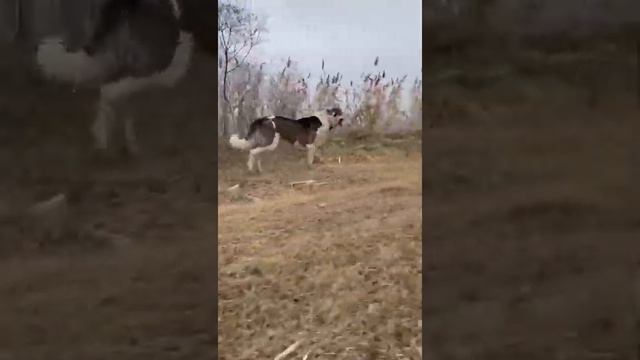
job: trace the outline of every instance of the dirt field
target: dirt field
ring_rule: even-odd
[[[0,214],[5,215],[11,204],[32,203],[60,192],[69,194],[72,227],[64,237],[35,249],[28,231],[3,216],[0,226],[0,359],[88,360],[93,359],[211,359],[218,345],[221,359],[271,359],[299,340],[295,358],[342,359],[418,359],[424,329],[426,359],[632,359],[637,355],[638,255],[640,192],[634,189],[640,157],[637,148],[637,123],[640,113],[629,93],[609,93],[596,109],[585,107],[584,92],[549,80],[525,84],[518,78],[513,83],[497,82],[489,91],[450,89],[450,116],[424,132],[424,180],[418,138],[350,138],[332,143],[324,152],[325,163],[310,171],[303,166],[301,153],[289,154],[281,147],[282,163],[266,157],[264,175],[245,175],[246,154],[222,149],[217,164],[211,138],[216,126],[204,109],[211,103],[200,87],[178,89],[184,93],[170,108],[148,107],[141,126],[154,130],[141,137],[146,154],[141,162],[98,164],[90,157],[87,122],[92,110],[89,98],[54,88],[1,93]],[[291,189],[289,182],[310,179],[328,183],[313,189]],[[213,335],[214,302],[218,301],[219,339]],[[213,290],[215,253],[218,251],[218,294]],[[427,235],[421,243],[422,217]],[[215,170],[221,180],[215,190]],[[236,193],[225,190],[239,183]],[[216,208],[220,228],[215,228]],[[422,275],[422,254],[426,270]]]
[[[16,83],[0,86],[0,172],[0,347],[0,359],[84,360],[103,359],[213,359],[217,342],[214,335],[216,294],[214,289],[216,244],[215,141],[214,113],[209,100],[211,85],[186,80],[176,90],[183,95],[176,99],[169,90],[151,94],[137,109],[143,155],[139,161],[102,163],[93,158],[88,128],[94,114],[95,94],[16,79]],[[32,223],[27,220],[20,229],[13,216],[23,207],[58,193],[66,194],[69,201],[69,226],[61,238],[43,242],[37,249]],[[157,107],[158,102],[166,102],[167,107]]]
[[[219,345],[220,359],[272,359],[292,344],[301,341],[292,358],[345,359],[419,359],[421,348],[421,283],[422,261],[421,157],[419,136],[379,140],[350,138],[332,143],[323,149],[323,164],[309,171],[301,161],[305,154],[285,145],[277,150],[278,163],[273,153],[265,159],[263,174],[246,176],[246,153],[220,151],[219,184],[223,191],[219,199],[218,217]],[[314,188],[292,188],[288,183],[311,179],[327,183]],[[240,183],[239,191],[232,193],[223,190]]]
[[[637,354],[637,296],[633,289],[637,280],[638,240],[640,236],[638,194],[632,181],[638,163],[636,122],[640,114],[630,93],[612,93],[595,109],[586,107],[584,91],[550,79],[500,81],[486,90],[441,89],[438,95],[450,90],[449,99],[462,110],[425,133],[425,206],[424,210],[425,248],[425,359],[635,359]]]
[[[214,337],[215,269],[211,264],[215,254],[216,229],[211,219],[215,211],[214,203],[183,189],[187,184],[181,182],[169,184],[166,173],[150,181],[150,170],[141,178],[122,170],[116,173],[110,171],[111,181],[102,180],[93,184],[83,200],[73,205],[73,221],[78,223],[77,233],[70,233],[53,243],[45,243],[39,248],[32,248],[31,237],[3,238],[3,258],[0,262],[0,359],[212,359],[216,342]],[[5,242],[15,245],[10,249]]]

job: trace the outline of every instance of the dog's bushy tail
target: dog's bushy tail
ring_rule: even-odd
[[[240,150],[249,150],[253,146],[253,142],[251,140],[245,139],[240,138],[237,134],[232,134],[229,140],[230,145],[234,148]]]
[[[270,120],[269,118],[262,118],[258,119],[251,123],[247,136],[245,138],[241,138],[236,134],[234,134],[230,137],[229,142],[232,147],[236,149],[243,150],[248,150],[252,148],[257,142],[256,137],[259,127],[262,126],[266,122]]]
[[[43,40],[39,45],[37,49],[36,60],[41,72],[47,77],[76,85],[83,82],[95,81],[99,78],[103,71],[101,65],[93,58],[83,51],[71,52],[67,51],[64,46],[61,38],[55,37],[51,37]]]

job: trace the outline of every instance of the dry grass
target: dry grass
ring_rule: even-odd
[[[425,337],[429,355],[435,359],[584,359],[591,358],[630,359],[636,354],[634,317],[638,297],[634,294],[639,228],[637,192],[633,193],[634,145],[635,123],[640,115],[630,94],[618,92],[608,95],[597,109],[587,109],[580,90],[557,82],[545,97],[547,82],[530,80],[510,86],[535,92],[540,97],[523,99],[510,103],[499,100],[509,88],[503,83],[478,91],[467,91],[464,98],[451,98],[482,110],[482,116],[471,112],[465,122],[444,121],[425,133],[426,153],[424,224],[427,228],[426,251]],[[493,92],[494,101],[482,96]]]
[[[210,220],[215,211],[213,144],[208,134],[215,134],[214,116],[208,92],[211,87],[205,72],[199,72],[202,81],[187,80],[178,87],[181,97],[176,99],[169,90],[146,94],[138,106],[144,155],[140,161],[99,164],[92,160],[89,127],[94,114],[92,93],[73,93],[67,88],[30,84],[21,79],[21,87],[2,86],[0,134],[4,143],[0,153],[0,167],[4,175],[0,178],[0,213],[63,193],[69,198],[71,224],[68,234],[54,241],[45,241],[40,248],[33,248],[34,239],[27,233],[21,233],[9,217],[0,226],[0,359],[86,360],[93,359],[212,359],[217,344],[214,335],[216,293],[213,289],[216,228]],[[165,102],[171,106],[158,108],[157,102]]]
[[[300,161],[302,154],[284,146],[277,156],[287,159],[282,162],[266,161],[264,175],[246,177],[244,154],[222,152],[219,165],[220,184],[224,188],[241,182],[240,192],[261,199],[257,201],[238,201],[239,194],[221,196],[219,204],[219,259],[218,263],[219,289],[219,337],[220,359],[272,359],[297,341],[301,341],[291,358],[333,358],[337,359],[386,358],[420,359],[421,342],[421,159],[418,140],[410,138],[401,146],[367,142],[332,143],[323,152],[325,163],[309,171]],[[312,179],[329,183],[314,189],[292,189],[288,182]],[[337,163],[336,156],[341,156],[341,164]],[[374,147],[365,151],[362,145]]]
[[[191,239],[182,239],[182,245],[132,246],[125,249],[70,255],[61,255],[33,258],[17,258],[0,264],[3,275],[0,282],[2,310],[0,356],[9,359],[200,359],[210,358],[216,342],[211,333],[214,316],[209,305],[216,296],[205,288],[213,281],[209,260],[214,256],[211,244]]]
[[[0,358],[45,359],[210,359],[216,347],[212,329],[215,319],[213,308],[216,296],[210,284],[215,280],[211,260],[215,255],[216,229],[209,219],[215,208],[213,203],[189,190],[185,183],[168,185],[162,193],[150,190],[148,180],[136,179],[128,174],[110,170],[110,181],[104,181],[105,174],[94,176],[104,179],[84,192],[82,202],[74,203],[74,221],[79,231],[52,242],[45,242],[42,248],[34,249],[21,246],[20,242],[31,240],[24,237],[3,238],[0,285]]]

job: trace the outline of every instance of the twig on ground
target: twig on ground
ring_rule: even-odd
[[[129,245],[133,243],[132,239],[126,236],[114,233],[105,230],[99,229],[95,229],[90,227],[84,229],[85,233],[95,238],[104,240],[113,245],[117,247],[124,247]]]
[[[277,355],[274,359],[275,360],[281,360],[283,359],[295,351],[298,347],[301,344],[302,340],[298,340],[287,348],[281,353]]]
[[[258,197],[246,194],[245,197],[255,202],[259,202],[263,200],[262,199]]]
[[[304,180],[306,181],[301,181],[291,182],[288,184],[292,187],[294,187],[297,185],[315,186],[319,186],[328,184],[328,182],[319,182],[315,180]]]
[[[170,184],[172,184],[181,180],[185,178],[185,175],[177,175],[167,180],[169,181],[166,181]]]
[[[230,187],[225,190],[226,192],[227,193],[233,196],[238,196],[236,195],[240,194],[240,184],[237,184]]]
[[[300,181],[290,182],[289,185],[293,187],[293,186],[297,185],[306,184],[308,185],[309,184],[317,182],[314,180],[306,180],[304,181]]]

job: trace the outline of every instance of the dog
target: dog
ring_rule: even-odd
[[[275,150],[281,140],[289,142],[297,148],[307,151],[307,164],[310,168],[313,164],[317,148],[325,143],[331,130],[342,125],[344,119],[342,110],[338,107],[334,107],[316,113],[312,116],[297,119],[292,119],[280,116],[270,116],[257,119],[251,123],[246,138],[240,138],[236,133],[230,137],[229,142],[232,147],[239,150],[249,150],[249,155],[247,166],[251,173],[256,166],[258,172],[263,172],[259,155],[263,152]]]
[[[34,40],[37,44],[36,58],[39,71],[49,79],[100,89],[96,116],[91,130],[93,134],[96,149],[100,152],[106,152],[111,146],[115,135],[120,135],[125,153],[134,155],[139,153],[135,131],[135,126],[130,99],[133,95],[155,87],[172,87],[186,75],[196,48],[212,56],[218,39],[214,37],[213,16],[216,4],[210,0],[60,0],[53,3],[43,19],[42,29],[26,33],[20,40],[29,43],[32,39],[26,39],[31,32],[38,33]],[[27,16],[25,23],[29,24],[37,22],[30,11],[20,15]],[[95,21],[89,21],[92,10],[95,10]],[[2,0],[7,2],[14,1],[19,8],[20,0]],[[16,25],[16,32],[22,29],[19,21]]]

